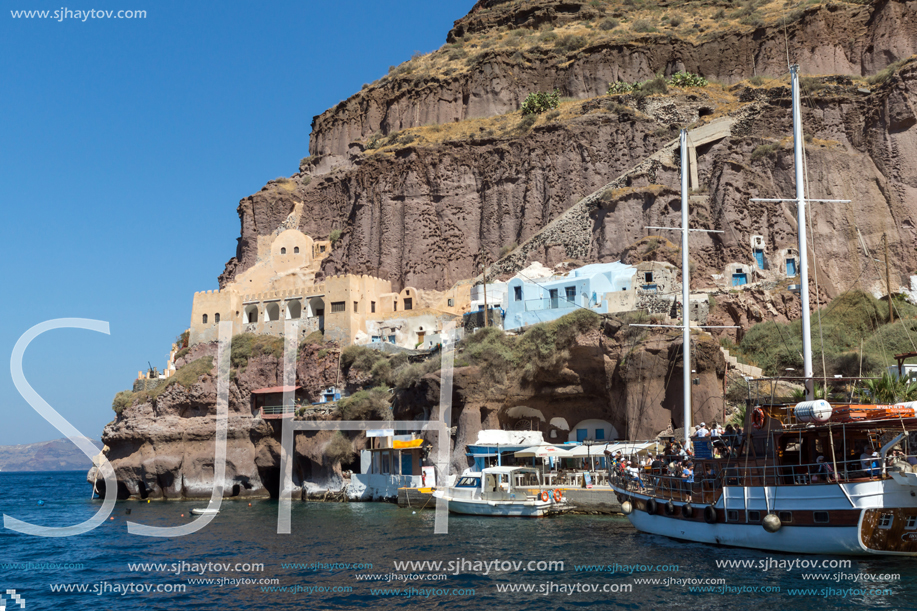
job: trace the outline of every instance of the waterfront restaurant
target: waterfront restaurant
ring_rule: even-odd
[[[477,442],[466,446],[466,455],[474,461],[473,471],[479,472],[484,468],[492,466],[506,466],[527,463],[527,461],[516,459],[515,453],[531,447],[545,444],[542,433],[538,431],[511,431],[486,429],[478,432]]]

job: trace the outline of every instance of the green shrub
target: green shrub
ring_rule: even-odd
[[[178,384],[188,389],[204,375],[209,374],[213,369],[213,357],[209,356],[205,356],[195,360],[179,368],[169,379],[168,383],[164,386],[174,384]]]
[[[628,93],[632,91],[634,87],[630,84],[620,80],[609,84],[606,94],[610,95],[614,95]]]
[[[677,15],[673,15],[669,20],[669,25],[673,27],[677,27],[683,24],[683,18]]]
[[[608,31],[612,30],[619,26],[619,22],[613,18],[606,18],[599,23],[598,26],[601,30]]]
[[[183,348],[177,352],[174,356],[173,362],[177,361],[185,356],[190,352],[190,348],[185,347],[187,348]]]
[[[634,22],[631,27],[631,30],[638,33],[650,33],[659,31],[647,20],[645,19],[641,19]]]
[[[324,455],[329,458],[332,463],[350,463],[355,459],[357,454],[353,447],[353,442],[349,439],[340,431],[335,431],[324,450]]]
[[[304,337],[300,344],[300,348],[310,344],[320,346],[324,343],[324,335],[321,330],[317,330]]]
[[[708,80],[699,75],[684,71],[680,71],[673,74],[669,79],[667,83],[668,85],[682,88],[693,87],[704,87],[708,85]]]
[[[337,402],[336,414],[343,420],[364,420],[371,416],[381,419],[386,420],[391,418],[391,408],[389,403],[391,395],[388,388],[383,386],[379,386],[368,390],[360,390],[349,397],[343,398]]]
[[[751,159],[754,160],[760,159],[767,156],[773,156],[783,149],[781,143],[771,143],[769,144],[762,144],[754,149],[751,155]]]
[[[502,258],[501,259],[509,254],[517,248],[518,248],[518,243],[514,242],[512,244],[508,244],[503,246],[500,251],[498,257],[498,258]],[[551,114],[555,114],[551,112],[548,116],[549,120],[551,118]]]
[[[121,414],[124,409],[132,404],[133,392],[129,390],[117,392],[113,400],[112,407],[113,411],[117,414]]]
[[[656,94],[663,94],[667,93],[668,89],[665,79],[662,75],[658,75],[652,79],[638,83],[634,87],[633,93],[639,98]]]
[[[900,68],[907,60],[900,60],[890,64],[884,69],[871,76],[867,77],[866,81],[870,85],[878,85],[883,83],[891,77],[899,67]]]
[[[534,92],[529,94],[523,103],[521,110],[526,115],[539,114],[546,111],[555,109],[559,104],[559,91],[555,89],[550,92]]]
[[[550,42],[555,40],[558,38],[557,34],[552,31],[548,31],[539,35],[538,40],[541,42]]]
[[[755,86],[760,86],[764,84],[769,80],[765,76],[757,75],[749,79],[748,78],[749,83]]]
[[[385,358],[385,355],[379,351],[364,346],[356,345],[351,345],[344,349],[341,354],[341,365],[342,369],[347,370],[354,368],[366,373],[370,373],[373,367],[378,360]]]
[[[186,330],[177,337],[175,342],[177,349],[183,349],[189,347],[189,341],[190,331]]]
[[[713,16],[712,18],[715,20],[721,20],[725,19],[726,15],[724,9],[720,8]]]
[[[329,239],[333,246],[340,240],[342,233],[341,229],[332,229],[329,235]]]
[[[554,48],[561,53],[571,53],[580,49],[587,45],[587,40],[581,36],[570,34],[566,34],[558,39],[555,43]]]
[[[233,337],[232,341],[230,361],[232,368],[244,369],[252,358],[263,355],[271,355],[279,359],[283,357],[283,339],[279,337],[259,335],[244,333]]]

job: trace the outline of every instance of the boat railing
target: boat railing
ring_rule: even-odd
[[[745,465],[729,462],[717,462],[712,472],[697,473],[690,479],[664,471],[650,471],[637,474],[615,471],[610,475],[613,486],[663,499],[698,502],[715,502],[724,486],[746,486],[750,487],[773,486],[792,486],[842,483],[890,477],[882,472],[881,459],[871,457],[866,465],[861,459],[852,459],[835,463],[825,462],[769,465],[765,466]]]

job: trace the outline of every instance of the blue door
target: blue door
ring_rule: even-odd
[[[732,282],[732,286],[739,286],[747,284],[747,275],[743,273],[737,273],[733,275]]]
[[[786,269],[787,277],[794,277],[797,275],[796,270],[796,263],[795,259],[786,259]]]
[[[764,254],[763,250],[755,249],[754,254],[758,267],[763,270],[765,265],[764,260]]]
[[[587,439],[588,433],[588,429],[577,429],[576,432],[577,442],[581,442]]]

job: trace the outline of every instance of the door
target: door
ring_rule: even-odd
[[[550,289],[549,293],[550,301],[550,309],[554,309],[558,307],[558,289]]]
[[[763,270],[765,265],[764,260],[764,254],[763,250],[757,249],[754,252],[754,254],[758,267]]]
[[[567,303],[566,305],[571,306],[575,304],[576,298],[576,287],[565,287],[565,295]]]
[[[797,275],[796,270],[796,263],[795,259],[789,258],[786,261],[786,269],[787,277],[794,277]]]
[[[732,281],[732,286],[739,286],[747,284],[747,274],[743,273],[737,273],[733,274]]]

